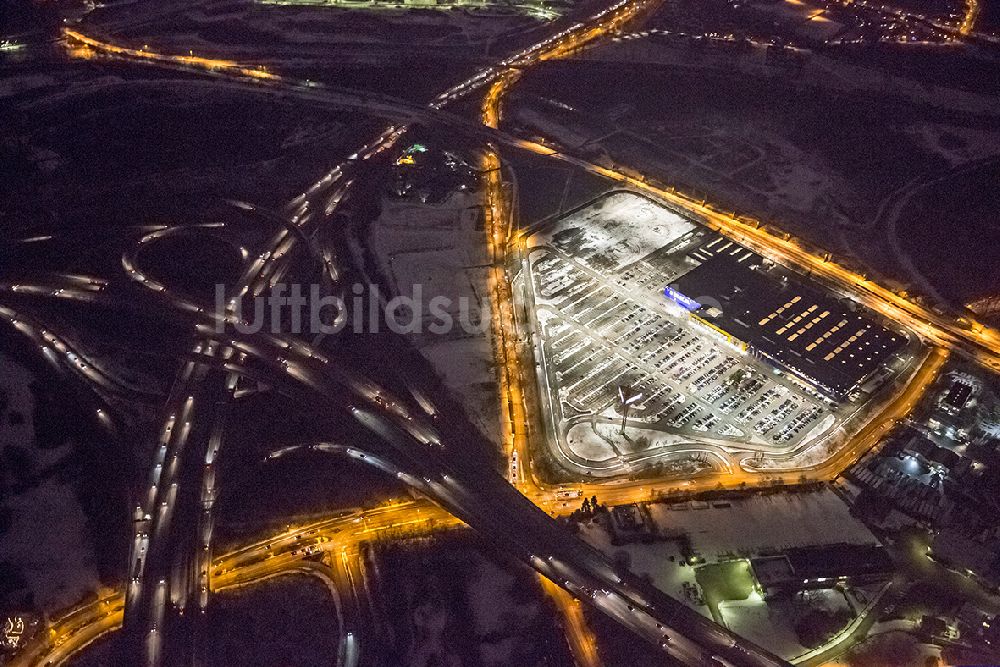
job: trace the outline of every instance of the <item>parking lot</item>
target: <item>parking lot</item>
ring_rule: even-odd
[[[554,388],[553,405],[563,423],[585,415],[621,416],[619,386],[631,387],[633,392],[641,392],[642,398],[630,407],[628,419],[650,429],[695,437],[740,442],[768,449],[793,447],[829,411],[820,400],[774,374],[768,367],[666,311],[661,292],[665,279],[643,281],[654,286],[645,289],[631,283],[635,275],[649,275],[632,269],[617,276],[602,274],[570,254],[570,248],[546,247],[531,252],[531,263],[536,309],[550,386]]]

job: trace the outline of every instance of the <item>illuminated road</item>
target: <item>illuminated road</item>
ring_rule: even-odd
[[[494,325],[498,366],[501,370],[504,440],[511,467],[512,483],[547,510],[556,512],[574,509],[560,493],[576,489],[584,496],[598,495],[604,502],[619,504],[652,500],[666,494],[692,493],[707,490],[771,484],[772,478],[785,475],[810,481],[833,479],[871,448],[901,419],[907,415],[937,376],[944,364],[949,346],[935,348],[899,394],[878,410],[875,415],[832,456],[822,463],[813,467],[764,470],[746,469],[712,473],[685,480],[675,479],[548,485],[535,478],[530,470],[529,432],[545,433],[544,428],[530,429],[524,378],[535,378],[534,365],[529,346],[519,350],[511,305],[510,287],[502,269],[495,266],[491,276],[491,289],[498,304]],[[520,250],[522,238],[513,238],[505,221],[510,222],[503,191],[499,158],[493,150],[486,154],[484,169],[486,182],[491,249],[497,261],[509,267],[508,249]],[[499,124],[501,99],[518,77],[515,72],[494,82],[484,102],[482,116],[485,124]],[[778,249],[793,248],[795,253],[787,253],[783,263],[802,266],[799,262],[817,260],[792,241],[771,236],[750,225],[755,239],[780,241]],[[687,211],[706,218],[704,211],[711,211],[714,221],[727,219],[705,204],[686,199],[668,190],[662,190],[668,203],[685,202]],[[600,175],[608,176],[608,170],[574,159],[545,146],[527,142],[536,152],[569,161]],[[885,309],[895,309],[898,296],[866,281],[848,283],[853,287],[862,286],[867,301],[872,301],[875,294],[890,295]],[[613,177],[648,192],[652,187],[658,195],[662,191],[646,184],[645,180],[613,171]],[[850,278],[850,274],[819,257],[821,265],[833,269],[833,275]],[[738,225],[747,226],[733,217],[730,226],[719,230],[744,241],[730,232]],[[926,334],[927,324],[917,329]]]
[[[902,317],[902,321],[938,344],[951,346],[962,345],[963,351],[996,370],[1000,370],[1000,333],[975,322],[955,322],[874,283],[829,259],[825,253],[809,251],[795,240],[770,233],[757,221],[742,216],[737,218],[667,187],[655,185],[643,177],[618,169],[592,164],[537,142],[523,140],[515,142],[520,148],[572,163],[591,172],[628,185],[696,215],[723,233],[776,260],[808,270],[846,290],[867,305],[890,317]],[[631,3],[620,2],[593,17],[590,26],[578,24],[502,61],[499,66],[486,69],[439,95],[428,107],[437,110],[487,83],[493,82],[483,106],[483,126],[495,129],[499,126],[500,99],[520,75],[520,71],[536,62],[563,57],[587,45],[657,4],[655,0]],[[160,54],[147,50],[119,46],[67,29],[66,36],[97,51],[162,64],[175,64],[272,82],[281,82],[282,78],[259,68],[250,68],[231,61],[189,56]],[[404,128],[390,127],[378,141],[366,146],[372,155],[376,147],[384,149]],[[972,22],[978,9],[977,0],[970,0],[962,25]]]
[[[594,605],[666,653],[686,662],[699,662],[718,655],[730,664],[784,664],[726,631],[641,580],[617,574],[604,555],[570,535],[480,461],[478,455],[460,442],[436,444],[432,431],[386,392],[375,391],[370,381],[356,377],[349,369],[326,363],[301,344],[292,345],[278,337],[265,333],[235,338],[224,345],[247,353],[271,370],[277,389],[321,407],[338,408],[345,388],[366,408],[352,407],[355,418],[394,449],[411,472],[400,479],[434,500],[513,556],[519,557],[578,597],[587,597]],[[163,584],[152,578],[151,609],[162,609],[168,596]],[[170,502],[163,511],[169,516]]]
[[[555,603],[561,615],[563,622],[563,629],[573,655],[576,667],[601,667],[602,663],[598,655],[597,639],[587,624],[584,615],[582,602],[544,576],[538,575],[543,590]]]
[[[1000,370],[1000,333],[978,322],[962,318],[956,319],[935,312],[838,264],[826,253],[811,250],[789,235],[770,232],[761,222],[746,216],[737,217],[714,208],[710,203],[696,200],[671,188],[656,184],[641,176],[587,162],[544,144],[523,140],[521,146],[536,153],[567,162],[656,198],[668,205],[694,215],[712,229],[779,263],[809,274],[812,278],[828,284],[869,308],[905,326],[933,344],[947,347],[994,370]]]
[[[197,662],[198,636],[209,598],[211,547],[216,462],[222,443],[227,407],[233,396],[239,375],[235,372],[221,373],[211,363],[186,362],[175,382],[165,410],[166,415],[143,502],[136,507],[134,534],[130,558],[130,576],[125,603],[126,654],[141,656],[141,663],[149,666]],[[245,271],[238,283],[239,294],[260,294],[282,276],[298,236],[289,230],[308,224],[310,216],[305,214],[310,198],[287,206],[292,218],[291,224],[282,226],[269,243],[268,250],[251,260],[244,254]],[[136,247],[123,256],[122,264],[129,277],[153,292],[163,294],[175,308],[202,315],[206,308],[168,293],[166,287],[146,277],[136,265],[136,249],[173,231],[160,229],[141,238]],[[245,359],[245,354],[206,337],[196,344],[193,353],[224,362],[232,358]],[[325,197],[329,188],[334,191],[324,205],[332,212],[346,187],[335,177],[323,181],[312,197]],[[199,613],[184,613],[190,602],[196,601]],[[235,316],[230,302],[230,312],[213,316]]]
[[[231,347],[241,349],[259,356],[264,359],[274,359],[284,352],[290,360],[294,359],[295,364],[292,369],[300,369],[306,383],[310,386],[316,386],[323,392],[324,381],[321,376],[316,376],[305,366],[309,364],[315,365],[324,363],[306,350],[293,349],[288,351],[288,344],[272,337],[259,337],[252,343],[247,343],[237,340],[231,341]],[[564,586],[574,588],[579,596],[581,592],[595,589],[584,584],[572,582],[587,581],[580,576],[584,573],[564,569],[558,573],[569,578],[560,580]],[[603,499],[609,500],[609,494],[620,494],[625,499],[630,500],[635,499],[637,495],[641,498],[643,494],[643,488],[626,488],[614,490],[601,487],[595,490],[601,494]],[[444,502],[456,503],[456,507],[462,507],[464,503],[462,498],[455,497],[454,492],[449,493],[446,487],[442,488],[440,484],[430,485],[430,495],[434,495]],[[386,431],[386,422],[374,418],[375,414],[356,411],[361,417],[363,421],[369,424],[374,429],[381,429],[382,434],[388,438],[399,437],[390,429]],[[620,619],[626,619],[634,613],[635,604],[630,603],[615,604],[609,607],[605,604],[605,610]],[[397,423],[402,429],[413,429],[409,419],[396,417]],[[388,400],[384,398],[378,400],[372,399],[371,405],[377,409],[385,409]],[[492,501],[495,497],[499,502],[499,506],[504,508],[503,493],[499,491],[495,494],[487,494]],[[363,383],[357,386],[358,390],[367,396],[373,391]],[[908,409],[912,404],[912,399],[908,401],[900,401],[899,409]],[[546,565],[538,559],[530,561],[537,567],[545,571]],[[555,499],[546,502],[544,498],[537,498],[542,505],[555,504]],[[925,371],[928,378],[932,377],[936,369],[932,367]],[[412,445],[404,443],[402,449],[408,452],[412,452]],[[473,485],[480,493],[486,485]],[[493,528],[497,533],[502,532],[502,526]],[[428,488],[427,483],[421,483],[417,481],[418,486],[422,484],[425,490]],[[562,542],[562,536],[560,532],[558,541]],[[574,556],[570,556],[568,561],[572,562]],[[547,575],[552,576],[552,572],[548,570]],[[286,372],[291,373],[290,369],[286,368]],[[462,495],[473,495],[466,492]],[[939,362],[944,362],[942,357]],[[872,430],[877,435],[878,431]],[[919,386],[919,382],[913,386]]]
[[[530,479],[528,443],[528,422],[524,376],[532,377],[531,366],[519,363],[519,356],[511,287],[506,272],[508,266],[512,221],[504,188],[500,158],[495,148],[490,145],[484,153],[482,168],[486,201],[485,210],[488,248],[492,263],[488,278],[488,289],[493,296],[494,317],[491,322],[497,366],[500,371],[501,421],[501,439],[511,465],[508,475],[513,485],[521,487]],[[584,27],[538,50],[535,57],[538,61],[552,60],[567,56],[619,29],[643,13],[654,10],[662,0],[649,0],[627,4],[620,3],[597,15],[591,27]],[[481,106],[480,116],[484,126],[496,130],[500,128],[502,98],[519,79],[525,63],[518,62],[518,67],[511,67],[499,73],[488,90]]]
[[[674,658],[687,662],[721,659],[730,664],[783,664],[642,582],[618,577],[600,554],[571,537],[483,466],[446,442],[442,452],[429,447],[437,437],[433,429],[387,406],[403,404],[344,370],[327,367],[319,352],[279,337],[261,336],[219,343],[207,337],[199,342],[226,361],[226,350],[238,350],[273,372],[330,396],[346,387],[359,398],[353,412],[357,420],[393,446],[426,476],[409,482],[567,590],[611,616]],[[160,466],[168,466],[164,483],[153,465],[149,500],[141,514],[134,556],[151,551],[135,569],[140,577],[128,599],[140,600],[138,631],[147,665],[160,662],[161,625],[169,601],[175,604],[194,590],[192,582],[209,579],[212,590],[270,575],[287,566],[302,569],[300,554],[271,547],[214,562],[212,577],[187,576],[177,580],[155,575],[177,570],[173,549],[149,547],[161,532],[170,533],[178,473],[168,469],[187,446],[189,414],[200,414],[198,441],[185,468],[191,477],[181,486],[194,489],[198,512],[215,493],[202,461],[222,437],[211,425],[220,422],[215,407],[230,377],[195,363],[184,367],[166,407]],[[918,330],[928,339],[996,364],[1000,342],[995,333],[972,325],[967,330],[810,253],[793,241],[769,234],[751,221],[737,219],[634,176],[581,161],[537,143],[519,141],[519,147],[570,162],[681,207],[764,254],[807,269],[855,295],[862,302]],[[489,285],[499,307],[497,329],[505,398],[504,440],[516,461],[511,477],[526,494],[546,509],[558,503],[553,490],[535,486],[529,470],[524,385],[513,329],[510,289],[504,272],[511,233],[499,158],[492,149],[485,158],[490,246],[494,262]],[[572,28],[506,60],[439,96],[430,108],[436,108],[487,83],[492,84],[483,108],[485,125],[499,125],[501,99],[524,67],[543,60],[563,57],[615,29],[655,3],[620,3],[596,16],[593,25]],[[262,293],[280,277],[296,237],[285,228],[276,235],[270,249],[252,261],[242,282],[248,293]],[[144,50],[116,47],[120,56],[202,68],[265,81],[281,81],[271,73],[220,60],[152,54]],[[329,214],[337,194],[328,197],[331,184],[345,177],[340,166],[285,207],[294,225],[305,224],[317,210]],[[891,409],[855,438],[856,445],[837,454],[829,469],[852,462],[872,445],[896,420]],[[939,352],[940,362],[927,363],[895,409],[899,414],[916,399],[945,359]],[[351,157],[365,160],[391,147],[405,128],[392,127]],[[649,485],[593,488],[606,501],[631,500],[654,491]],[[428,521],[416,510],[417,517],[372,525],[363,517],[361,531],[387,531]],[[117,612],[103,614],[75,634],[84,637],[100,636],[99,628],[110,626]],[[194,316],[202,315],[200,306],[183,301],[152,284],[145,286]],[[573,633],[574,652],[589,654],[586,628],[581,624]],[[320,546],[319,542],[299,536],[302,546]],[[182,538],[176,542],[198,551],[198,544]],[[702,479],[692,481],[691,491],[710,483]],[[317,533],[332,543],[343,544],[330,533]],[[200,534],[211,523],[193,522]],[[191,381],[202,389],[185,392]],[[560,605],[572,619],[572,606]],[[87,37],[68,35],[84,44]]]
[[[500,378],[503,438],[510,467],[510,481],[541,506],[553,511],[566,510],[568,502],[558,495],[567,489],[542,485],[530,474],[529,424],[524,377],[534,377],[531,353],[519,352],[510,283],[505,271],[509,269],[508,250],[512,244],[516,253],[519,240],[511,238],[511,218],[503,185],[502,166],[495,149],[487,150],[483,163],[486,197],[488,240],[493,261],[489,287],[495,302],[493,331]],[[721,231],[758,250],[762,240],[769,256],[779,255],[781,262],[815,270],[816,258],[789,240],[769,236],[758,227],[720,214],[707,206],[646,183],[645,179],[587,163],[537,143],[525,141],[522,146],[537,153],[568,161],[595,173],[625,183],[677,205],[711,223]],[[945,349],[936,348],[899,395],[882,408],[848,443],[820,465],[795,471],[801,473],[800,480],[833,479],[876,444],[901,418],[908,414],[936,377],[948,355]],[[763,473],[746,469],[682,480],[604,484],[582,484],[571,487],[585,496],[599,495],[603,501],[613,504],[650,500],[667,491],[689,492],[764,483]],[[822,259],[825,277],[838,278],[852,289],[860,286],[866,289],[859,300],[870,302],[869,294],[882,301],[875,310],[897,317],[901,310],[923,335],[928,336],[929,313],[894,294]],[[499,128],[502,98],[521,74],[514,68],[501,75],[488,90],[480,113],[485,126]],[[585,630],[574,632],[574,654],[587,655]],[[563,599],[564,618],[571,612]],[[948,335],[935,337],[939,345]],[[771,471],[774,475],[791,471]]]
[[[667,187],[656,185],[647,179],[624,170],[593,164],[546,145],[526,140],[516,140],[496,132],[489,137],[531,152],[568,162],[596,174],[627,185],[694,214],[721,232],[777,261],[807,270],[845,290],[863,303],[889,317],[898,319],[937,344],[962,347],[962,351],[994,369],[1000,369],[1000,333],[977,322],[954,321],[944,315],[939,315],[835,263],[824,252],[808,250],[796,240],[768,232],[758,221],[742,216],[737,218]],[[495,129],[499,125],[500,99],[520,75],[521,70],[533,63],[564,56],[581,48],[608,31],[613,30],[656,3],[651,0],[646,3],[625,4],[621,2],[594,17],[595,27],[584,28],[581,24],[504,60],[499,67],[486,69],[438,96],[428,107],[434,111],[487,83],[492,83],[483,106],[483,127]],[[71,30],[67,35],[94,48],[114,54],[161,63],[175,62],[212,71],[230,72],[243,76],[243,70],[257,71],[231,62],[190,56],[161,55],[142,49],[131,49],[100,41]],[[391,127],[379,138],[354,154],[365,159],[387,148],[405,128]],[[256,77],[266,81],[282,82],[282,78],[270,74]],[[453,118],[438,118],[450,125],[461,125]],[[503,204],[494,198],[490,206]],[[303,202],[310,193],[302,194]]]
[[[964,36],[971,34],[976,21],[980,12],[980,4],[979,0],[965,0],[966,11],[959,26],[959,33]]]
[[[136,505],[125,607],[126,652],[139,664],[147,665],[195,663],[203,614],[208,605],[214,504],[216,459],[221,448],[227,408],[239,377],[236,371],[222,372],[215,366],[233,359],[242,363],[247,354],[204,337],[194,346],[193,354],[205,357],[205,361],[187,361],[176,378],[165,408],[163,425],[153,448],[156,453],[145,488]],[[243,251],[244,271],[237,285],[239,295],[261,293],[282,277],[297,241],[306,232],[292,233],[310,222],[309,203],[329,214],[335,208],[350,181],[340,182],[341,171],[335,169],[311,188],[308,195],[285,206],[291,220],[279,228],[264,252],[252,259]],[[174,227],[149,232],[122,256],[122,265],[129,278],[169,302],[175,309],[203,316],[210,308],[170,293],[167,287],[146,276],[137,264],[139,247],[178,232]],[[237,320],[232,301],[226,313],[209,313],[209,317]],[[199,613],[184,613],[196,607]]]
[[[506,273],[515,271],[513,261],[523,247],[523,239],[510,233],[512,221],[503,187],[501,162],[495,149],[489,149],[484,156],[483,169],[486,194],[488,241],[493,262],[489,286],[495,302],[493,328],[497,366],[500,370],[502,440],[510,466],[508,473],[512,483],[542,506],[552,511],[565,511],[570,504],[557,496],[567,488],[543,484],[532,475],[530,467],[529,433],[545,434],[545,427],[531,428],[529,414],[539,414],[528,407],[528,392],[535,378],[534,363],[529,346],[518,347],[511,286]],[[626,481],[571,485],[585,496],[598,495],[607,502],[624,503],[650,500],[669,492],[694,492],[725,487],[749,486],[767,483],[762,472],[776,476],[788,472],[800,473],[807,479],[832,479],[874,444],[896,420],[905,415],[933,380],[948,355],[935,351],[898,397],[881,411],[832,458],[815,468],[765,471],[739,470],[703,475],[688,480]],[[746,227],[754,232],[753,240],[774,241],[779,249],[784,250],[783,263],[810,268],[817,260],[834,275],[846,279],[851,287],[864,286],[862,296],[879,295],[885,297],[891,309],[900,299],[897,295],[850,274],[826,259],[810,255],[793,241],[768,235],[757,227],[718,213],[708,205],[685,198],[674,191],[650,186],[644,178],[613,171],[575,158],[539,143],[523,141],[521,147],[580,166],[591,172],[626,183],[675,205],[683,202],[686,211],[715,224],[720,231],[752,246],[746,235],[735,235],[734,231]],[[512,69],[498,76],[486,95],[480,111],[483,124],[493,128],[499,128],[504,96],[519,79],[521,71]],[[925,325],[917,329],[926,334]]]
[[[598,495],[603,501],[615,504],[652,500],[664,495],[771,484],[772,479],[787,473],[802,481],[828,480],[836,477],[879,441],[898,421],[907,415],[940,372],[956,337],[918,317],[919,313],[939,322],[947,320],[808,251],[792,240],[773,236],[755,224],[716,212],[708,203],[696,202],[671,190],[649,185],[643,177],[616,172],[583,161],[536,142],[524,142],[524,146],[538,153],[566,161],[595,173],[624,183],[695,215],[723,233],[787,265],[814,271],[823,275],[860,301],[895,320],[903,322],[942,347],[936,347],[898,395],[877,411],[867,424],[826,461],[813,467],[764,470],[745,469],[708,474],[685,480],[676,479],[549,485],[537,481],[527,466],[530,459],[529,432],[545,433],[545,428],[530,429],[527,416],[534,413],[525,404],[526,388],[523,378],[536,376],[529,346],[520,350],[514,342],[517,337],[510,311],[509,285],[495,287],[501,313],[496,325],[505,329],[496,333],[498,364],[502,371],[505,438],[514,480],[524,493],[551,511],[566,511],[572,505],[558,495],[569,489],[578,490],[585,496]],[[486,183],[490,213],[488,219],[506,219],[498,157],[492,152],[487,155]],[[483,104],[483,123],[499,123],[501,98],[518,77],[514,75],[497,80]],[[516,252],[523,248],[523,238],[511,236],[508,230],[495,226],[490,236],[494,244],[506,245]],[[975,344],[991,338],[988,329],[981,335],[969,333]],[[965,331],[957,323],[948,326],[948,330]],[[969,348],[959,345],[958,352]],[[504,255],[506,248],[496,251]]]
[[[981,9],[979,0],[964,0],[964,11],[956,24],[920,14],[912,11],[861,0],[859,5],[887,16],[892,16],[907,22],[914,21],[931,26],[951,36],[952,39],[959,38],[975,37],[984,41],[996,43],[996,38],[991,35],[983,33],[975,33],[973,29]],[[848,0],[840,0],[845,5],[850,4]]]
[[[231,60],[213,59],[192,55],[163,55],[144,48],[138,49],[116,45],[93,38],[78,31],[64,27],[62,31],[63,35],[86,47],[118,56],[141,59],[162,64],[177,64],[189,67],[234,74],[245,77],[262,80],[280,80],[280,78],[268,72],[263,68],[247,67]]]
[[[463,491],[461,486],[453,487],[451,483],[432,483],[427,481],[411,477],[407,482],[423,491],[436,496],[444,502],[457,503],[456,507],[463,507],[468,502],[477,502],[469,491]],[[591,595],[585,590],[596,590],[585,584],[573,583],[581,581],[580,573],[570,569],[558,570],[554,573],[550,568],[545,575],[550,577],[560,575],[568,578],[562,581],[564,586],[574,587],[577,595]],[[270,341],[265,339],[254,343],[255,353],[267,358],[277,354],[279,350],[284,349],[278,341]],[[364,422],[370,423],[373,428],[381,428],[386,438],[398,438],[398,434],[394,434],[391,429],[386,430],[386,423],[376,419],[375,414],[355,411]],[[603,498],[610,500],[609,494],[615,493],[626,495],[629,500],[635,499],[637,489],[631,488],[625,488],[614,491],[610,489],[601,488],[596,491],[601,494]],[[509,505],[503,502],[501,489],[497,489],[495,493],[488,493],[487,497],[491,500],[495,498],[501,501],[496,505],[507,508],[508,512],[515,510],[513,499]],[[634,611],[625,608],[629,606],[623,603],[620,607],[613,607],[609,610],[620,619],[629,617]],[[903,399],[898,402],[897,409],[904,412],[910,408],[917,394],[916,389],[908,399]],[[301,359],[296,359],[297,364],[300,360],[303,365],[310,363],[316,364],[321,362],[310,357],[303,352]],[[364,530],[377,531],[386,529],[385,525],[365,525]],[[317,382],[322,384],[323,380],[319,378],[313,380],[310,372],[306,377],[307,384],[312,385]],[[931,378],[937,369],[931,365],[924,372],[927,379]],[[538,559],[530,561],[537,567],[544,570],[546,561]],[[386,399],[372,400],[372,407],[386,405]],[[492,531],[499,534],[504,531],[503,524],[498,525],[494,523]],[[557,537],[560,546],[564,546],[565,538],[560,530]],[[298,350],[291,350],[284,352],[291,358],[300,353]],[[243,348],[248,346],[238,341],[233,341],[232,345],[236,348]],[[473,484],[479,494],[487,486],[482,484]],[[261,573],[267,573],[269,565],[259,565]],[[937,365],[943,362],[943,353],[937,357]],[[560,559],[556,562],[571,562],[575,559],[571,556],[564,561]],[[384,465],[386,472],[392,473],[394,468]],[[409,521],[419,521],[427,519],[418,516]],[[544,504],[556,504],[554,499],[548,503],[544,502],[542,498],[538,500]],[[404,444],[404,451],[412,451],[412,447]],[[408,424],[410,420],[400,419],[399,424]],[[254,562],[245,562],[240,565],[252,566]],[[914,388],[919,387],[922,383],[914,382]],[[398,524],[405,523],[405,520],[392,522]],[[872,432],[877,438],[877,431],[873,428]],[[251,554],[249,560],[252,561],[256,556]],[[490,534],[491,530],[484,530],[484,534]],[[360,456],[360,452],[354,452],[355,456]],[[291,559],[291,556],[283,556],[287,559]],[[309,372],[304,367],[303,372]],[[501,514],[507,513],[501,509]],[[227,569],[223,563],[223,570]],[[257,555],[263,552],[258,550]],[[865,447],[861,445],[862,452]],[[634,608],[635,604],[629,603]],[[389,528],[395,528],[391,524]],[[226,573],[220,572],[220,576]],[[844,457],[849,455],[845,452]]]
[[[903,419],[909,414],[938,376],[949,356],[946,349],[934,348],[899,393],[878,409],[873,416],[830,457],[818,464],[810,466],[767,469],[752,469],[750,454],[744,461],[744,467],[721,472],[717,471],[683,479],[633,480],[555,485],[546,485],[535,481],[531,489],[526,491],[541,506],[553,512],[564,513],[577,508],[579,503],[560,498],[559,494],[574,490],[587,497],[595,495],[603,502],[614,505],[655,500],[664,496],[675,496],[725,488],[737,489],[771,485],[773,480],[780,477],[785,484],[834,480],[873,447]]]
[[[360,545],[380,533],[391,531],[393,535],[414,537],[424,535],[436,530],[460,526],[459,522],[432,503],[401,499],[370,510],[347,512],[339,516],[295,527],[217,558],[213,563],[212,591],[217,591],[255,584],[275,576],[298,573],[334,578],[332,564],[346,549],[356,553]],[[45,633],[22,649],[11,663],[12,667],[33,667],[37,665],[62,663],[94,641],[121,627],[124,613],[125,597],[122,591],[106,590],[98,599],[53,620]],[[323,563],[305,559],[307,549],[322,555]]]
[[[435,504],[424,501],[400,500],[367,511],[347,512],[332,518],[297,526],[219,557],[213,563],[212,589],[216,591],[251,585],[282,574],[309,574],[329,579],[336,578],[329,564],[345,553],[355,553],[362,543],[376,537],[413,537],[439,530],[462,526],[461,522]],[[12,665],[56,664],[70,657],[95,640],[121,626],[124,601],[122,592],[106,591],[98,600],[53,621],[49,632],[24,648]],[[564,618],[564,627],[578,665],[585,667],[600,664],[594,638],[584,622],[580,602],[543,576],[541,580],[544,590],[553,597]],[[942,352],[935,352],[930,363],[924,365],[906,395],[894,402],[892,410],[903,415],[911,408],[922,384],[931,380],[947,356]],[[361,452],[342,446],[320,444],[285,448],[272,456],[280,456],[295,450],[307,448],[359,457]],[[845,452],[841,462],[830,461],[830,471],[834,474],[868,448],[860,441],[857,452]],[[877,439],[880,435],[881,425],[873,425],[867,437]],[[389,463],[368,461],[390,473],[395,470]],[[303,560],[319,553],[323,554],[323,563]],[[607,495],[608,488],[599,487],[598,491]]]
[[[773,259],[819,277],[886,317],[904,324],[939,347],[954,349],[994,368],[1000,368],[1000,336],[978,324],[952,321],[923,307],[834,263],[827,254],[811,252],[793,239],[771,234],[756,221],[724,214],[707,203],[694,200],[670,188],[656,186],[640,175],[595,165],[548,146],[524,140],[518,146],[533,152],[571,163],[590,172],[623,183],[692,214],[720,232]],[[525,494],[550,508],[555,502],[564,509],[568,503],[557,501],[558,488],[539,483],[530,472],[529,432],[546,433],[544,428],[532,429],[530,423],[529,394],[535,375],[530,348],[518,349],[510,282],[505,272],[514,272],[509,258],[516,255],[522,241],[511,234],[511,221],[503,185],[502,166],[495,148],[487,150],[483,163],[488,239],[493,265],[489,278],[489,288],[494,297],[493,335],[497,366],[500,370],[502,442],[510,465],[508,476]],[[831,479],[872,446],[908,409],[901,411],[896,407],[915,404],[941,368],[946,354],[936,350],[898,398],[882,410],[832,458],[815,468],[765,471],[775,476],[787,472],[801,473],[808,479]],[[575,485],[588,496],[596,494],[611,502],[630,502],[655,498],[662,492],[690,492],[727,486],[764,484],[761,472],[745,471],[706,475],[684,482],[678,480]],[[481,108],[483,125],[499,129],[503,98],[520,77],[520,69],[512,68],[497,77],[488,91]],[[566,54],[568,47],[561,47],[543,55],[542,59]]]
[[[0,307],[0,317],[39,348],[44,358],[61,372],[73,374],[83,382],[99,390],[103,390],[110,395],[129,395],[137,393],[135,388],[127,384],[102,365],[88,358],[65,337],[58,334],[49,326],[43,324],[31,315],[6,307]],[[48,293],[59,291],[59,297],[83,300],[91,300],[94,291],[87,290],[76,292],[69,288],[58,288],[54,290],[43,290]],[[34,289],[42,290],[32,286],[19,288],[18,293],[27,294]],[[0,284],[0,292],[5,291],[6,287]]]

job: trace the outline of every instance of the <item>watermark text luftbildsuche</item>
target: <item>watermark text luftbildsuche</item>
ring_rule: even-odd
[[[484,333],[489,326],[488,303],[465,296],[455,298],[441,295],[426,298],[422,284],[413,285],[411,294],[400,294],[385,300],[377,285],[353,284],[347,295],[323,294],[319,284],[276,283],[266,296],[228,295],[224,284],[215,284],[216,331],[223,334],[228,324],[242,334],[255,334],[267,329],[271,333],[337,334],[350,325],[353,333],[379,333],[383,326],[397,334],[451,334],[457,325],[464,334],[475,335]]]

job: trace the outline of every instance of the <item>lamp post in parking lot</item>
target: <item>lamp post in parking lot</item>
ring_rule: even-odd
[[[639,401],[642,397],[642,392],[635,391],[631,386],[623,385],[618,385],[618,392],[622,405],[622,419],[621,432],[624,436],[628,410],[629,406]]]

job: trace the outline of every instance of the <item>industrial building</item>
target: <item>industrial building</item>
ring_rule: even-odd
[[[905,344],[905,338],[879,324],[868,310],[851,301],[836,299],[811,286],[795,274],[775,265],[758,254],[722,236],[715,236],[687,256],[700,263],[665,290],[665,296],[689,312],[692,320],[710,333],[741,349],[745,350],[804,380],[833,399],[840,400],[848,395]]]
[[[751,559],[751,566],[761,592],[767,597],[813,588],[830,588],[837,584],[862,585],[887,580],[894,571],[894,564],[881,545],[862,545],[838,544],[790,549],[779,555]]]

